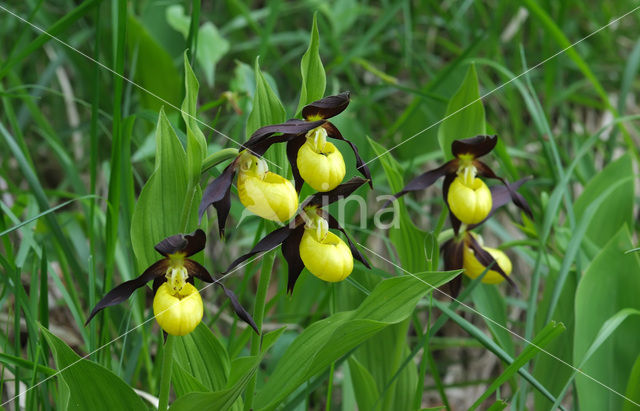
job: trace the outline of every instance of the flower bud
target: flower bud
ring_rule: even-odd
[[[298,152],[297,159],[297,164],[301,177],[313,188],[318,191],[323,192],[330,191],[339,185],[342,181],[346,173],[344,160],[339,150],[331,143],[326,141],[326,131],[322,126],[307,132],[307,140],[301,147]]]
[[[344,241],[334,234],[327,231],[324,233],[324,237],[318,237],[318,233],[325,230],[316,230],[316,228],[305,228],[299,247],[300,256],[306,268],[314,275],[322,280],[330,282],[336,282],[344,280],[353,271],[353,259],[351,251]]]
[[[465,246],[463,253],[463,262],[464,274],[473,279],[481,275],[485,271],[486,267],[481,264],[477,259],[473,250]],[[506,275],[510,275],[512,268],[512,263],[506,254],[501,250],[488,247],[483,247],[483,249],[491,255],[502,270]],[[482,280],[483,283],[492,284],[497,284],[504,281],[504,277],[496,271],[491,269],[485,275]]]
[[[469,224],[476,224],[482,221],[489,215],[492,205],[492,198],[490,190],[484,182],[479,178],[467,179],[468,183],[460,176],[457,176],[449,187],[447,198],[450,210],[462,223]]]
[[[153,301],[153,309],[156,320],[162,329],[171,335],[181,336],[192,332],[200,322],[203,316],[203,303],[200,295],[197,289],[191,283],[186,283],[179,292],[172,294],[172,289],[165,281],[158,289]]]
[[[277,174],[267,171],[263,177],[255,173],[240,171],[238,178],[238,192],[241,203],[250,211],[263,218],[274,221],[283,222],[287,221],[296,213],[298,206],[298,195],[292,183],[288,180]]]

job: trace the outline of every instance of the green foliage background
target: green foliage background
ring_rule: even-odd
[[[640,44],[637,34],[640,12],[635,11],[594,35],[588,35],[637,7],[634,2],[536,1],[335,1],[201,2],[58,0],[1,3],[0,8],[0,345],[0,402],[5,409],[149,409],[159,389],[163,338],[151,316],[149,290],[138,291],[128,302],[108,309],[85,328],[86,314],[112,286],[135,277],[159,256],[151,247],[167,235],[195,230],[202,185],[218,175],[255,128],[294,117],[310,100],[351,90],[351,105],[332,121],[357,147],[372,171],[375,190],[359,189],[368,206],[366,215],[348,203],[343,222],[375,268],[368,270],[359,263],[348,280],[330,287],[304,270],[291,297],[286,294],[286,264],[276,250],[223,280],[252,312],[266,273],[271,273],[261,340],[233,316],[223,295],[212,287],[204,290],[205,322],[176,346],[171,409],[352,409],[415,410],[428,407],[545,410],[557,404],[571,410],[632,409],[640,402],[640,331],[638,231],[639,90]],[[515,265],[513,277],[521,291],[467,280],[455,302],[410,275],[434,285],[445,284],[455,273],[439,271],[438,245],[450,233],[439,187],[402,198],[396,228],[376,228],[379,195],[396,193],[408,180],[450,158],[450,141],[483,132],[499,134],[499,145],[485,161],[510,181],[533,176],[520,190],[533,207],[533,221],[508,206],[481,228],[486,244],[506,250]],[[272,228],[233,201],[225,240],[218,239],[214,212],[200,226],[209,232],[206,253],[197,257],[213,273],[219,273]],[[273,147],[268,157],[287,174],[284,147]],[[347,178],[357,174],[348,145],[336,142],[347,163]],[[19,401],[14,397],[32,386]]]

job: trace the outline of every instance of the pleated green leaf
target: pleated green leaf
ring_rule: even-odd
[[[317,24],[317,11],[313,17],[313,23],[310,36],[309,46],[302,58],[300,63],[302,79],[300,100],[295,113],[300,113],[304,106],[314,101],[321,99],[324,95],[326,84],[326,75],[319,53],[319,34]]]
[[[404,276],[387,279],[378,284],[372,292],[356,310],[336,313],[325,319],[315,322],[304,330],[290,346],[265,385],[258,394],[255,403],[257,409],[273,409],[298,387],[310,378],[328,368],[330,364],[338,359],[389,325],[399,323],[410,316],[419,300],[429,290],[447,282],[458,273],[444,272],[429,272],[411,276]]]
[[[575,319],[574,362],[578,363],[584,358],[606,321],[623,309],[640,309],[640,301],[637,297],[640,286],[640,261],[635,253],[624,254],[633,245],[626,225],[609,241],[587,268],[578,285],[575,300]],[[625,392],[631,371],[638,354],[638,329],[640,329],[640,318],[634,317],[628,319],[617,327],[616,332],[608,338],[581,368],[586,374],[592,376],[604,384],[621,393]],[[583,375],[577,375],[576,382],[579,403],[582,410],[622,409],[624,401],[621,397]]]
[[[131,228],[131,238],[134,252],[138,262],[138,269],[144,269],[161,257],[154,249],[154,245],[168,236],[191,231],[197,227],[197,208],[199,200],[192,202],[190,210],[185,210],[190,179],[186,168],[187,157],[184,149],[162,109],[161,109],[156,130],[156,147],[155,170],[143,188],[141,192],[133,213]],[[186,226],[183,222],[183,214],[189,215]]]
[[[93,362],[81,358],[60,339],[41,326],[41,330],[52,350],[58,370],[62,370],[58,376],[60,388],[59,410],[138,410],[147,409],[146,405],[127,383],[107,369]]]
[[[256,88],[254,96],[252,110],[247,121],[247,138],[259,128],[266,125],[281,123],[286,121],[286,112],[280,100],[277,95],[266,80],[260,69],[258,57],[256,58],[254,70],[255,74]]]
[[[483,104],[480,98],[477,75],[475,65],[471,64],[462,83],[456,92],[449,101],[444,117],[445,118],[440,125],[438,131],[438,140],[447,160],[452,158],[451,148],[451,144],[454,140],[467,138],[486,133],[485,113]]]

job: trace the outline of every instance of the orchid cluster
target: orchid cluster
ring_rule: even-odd
[[[247,210],[262,218],[280,223],[291,222],[267,235],[248,253],[235,260],[223,274],[228,273],[253,255],[270,250],[282,244],[282,252],[289,267],[288,291],[292,292],[296,281],[305,266],[316,277],[329,282],[342,281],[353,272],[354,258],[371,268],[335,218],[321,208],[349,195],[367,181],[371,185],[370,171],[360,157],[356,146],[344,137],[328,119],[341,113],[349,105],[349,92],[330,96],[306,105],[302,111],[303,119],[292,119],[284,123],[265,126],[254,132],[237,156],[205,189],[199,209],[200,221],[210,205],[217,210],[219,235],[223,237],[231,203],[231,187],[236,174],[238,197]],[[214,279],[202,265],[189,258],[204,249],[206,238],[205,232],[199,229],[193,233],[169,236],[154,247],[164,257],[149,267],[138,277],[117,286],[96,304],[88,318],[87,323],[104,308],[118,304],[129,298],[135,290],[153,280],[153,310],[157,322],[166,333],[172,335],[186,335],[194,330],[203,317],[203,303],[199,292],[193,285],[194,277],[222,288],[237,315],[258,333],[258,329],[252,317],[242,306],[233,292]],[[268,163],[262,156],[275,143],[286,143],[287,155],[291,164],[295,185],[285,178],[268,170]],[[357,177],[341,185],[347,171],[342,154],[327,138],[346,141],[355,154],[357,168],[367,179]],[[318,191],[299,207],[299,192],[305,182]],[[336,229],[344,234],[348,244],[328,229]]]
[[[443,253],[445,270],[464,269],[464,274],[473,279],[483,274],[482,282],[495,285],[505,280],[515,287],[515,283],[509,277],[512,270],[511,262],[505,253],[498,249],[484,246],[480,237],[471,231],[489,219],[497,209],[511,201],[532,218],[532,213],[524,197],[516,191],[527,179],[522,179],[510,185],[504,178],[496,175],[490,167],[479,159],[493,150],[497,143],[497,136],[479,136],[453,141],[451,148],[454,158],[436,169],[430,170],[416,177],[394,196],[398,198],[408,193],[425,189],[437,181],[440,177],[444,177],[443,196],[449,211],[450,220],[453,227],[454,237],[443,244],[441,248]],[[496,179],[503,183],[489,188],[481,178]],[[457,294],[461,283],[460,276],[451,285],[452,293]]]

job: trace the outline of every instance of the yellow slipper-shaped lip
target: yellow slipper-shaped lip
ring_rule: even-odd
[[[165,281],[158,289],[154,298],[153,305],[154,314],[158,323],[162,329],[171,335],[182,336],[192,332],[200,322],[203,316],[203,304],[202,299],[197,289],[191,283],[186,283],[180,291],[174,295],[171,292],[171,288]]]
[[[241,203],[251,212],[263,218],[274,221],[283,222],[287,221],[296,213],[298,206],[298,196],[292,183],[288,180],[279,175],[272,172],[267,172],[263,179],[254,173],[246,172],[248,173],[240,172],[238,178],[238,191]]]
[[[321,152],[314,150],[312,141],[306,141],[298,151],[297,164],[301,177],[313,188],[318,191],[323,192],[329,191],[335,188],[342,182],[346,172],[344,160],[342,155],[335,145],[329,142],[325,142]]]
[[[482,221],[489,215],[492,205],[492,198],[490,190],[484,182],[479,178],[475,178],[468,184],[464,184],[462,177],[456,177],[449,187],[447,198],[450,210],[462,223],[469,224],[476,224]]]
[[[471,278],[475,279],[485,271],[486,267],[481,264],[477,259],[473,251],[467,247],[465,247],[463,253],[463,263],[464,273]],[[499,266],[506,275],[510,275],[512,268],[512,263],[506,254],[502,251],[498,249],[487,247],[483,247],[494,259]],[[506,279],[501,274],[494,270],[489,270],[485,275],[482,280],[483,283],[492,284],[498,284]]]
[[[299,248],[300,252],[300,256],[306,268],[314,275],[322,280],[330,282],[336,282],[344,280],[353,271],[353,257],[349,248],[342,239],[330,232],[327,232],[325,238],[319,241],[314,229],[305,229]]]

